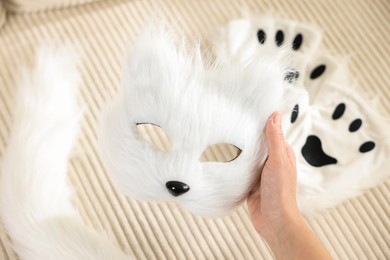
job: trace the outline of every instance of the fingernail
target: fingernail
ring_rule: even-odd
[[[272,120],[273,120],[273,124],[276,125],[280,126],[281,124],[281,114],[280,112],[276,112],[273,117]]]

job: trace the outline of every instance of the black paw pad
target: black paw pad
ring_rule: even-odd
[[[322,64],[320,66],[319,64],[316,68],[315,67],[312,71],[310,75],[310,79],[312,79],[313,80],[318,78],[323,75],[326,70],[326,65]]]
[[[300,49],[301,46],[303,42],[303,35],[300,33],[296,35],[294,39],[292,44],[292,48],[293,50],[297,50]]]
[[[266,40],[266,34],[264,30],[259,29],[257,33],[257,38],[260,44],[264,44]]]
[[[285,80],[289,83],[294,83],[299,77],[299,71],[295,70],[292,70],[288,71],[285,75],[284,81]]]
[[[311,166],[316,167],[320,167],[328,165],[336,164],[337,162],[338,161],[334,158],[328,155],[323,151],[322,144],[320,138],[314,135],[310,135],[312,136],[308,136],[306,141],[301,151],[302,155],[304,158]]]
[[[299,106],[300,105],[296,104],[293,109],[290,120],[291,123],[294,123],[297,119],[299,115]]]
[[[365,153],[370,151],[374,149],[375,147],[375,143],[371,141],[369,141],[364,143],[360,146],[359,150],[361,153]]]
[[[360,119],[355,119],[354,122],[353,120],[349,126],[349,131],[351,132],[355,132],[360,129],[360,128],[362,125],[362,120]]]
[[[346,107],[345,103],[341,103],[336,106],[336,107],[332,115],[332,119],[335,120],[339,119],[344,115],[346,108]],[[358,131],[361,127],[363,123],[362,119],[358,118],[357,118],[350,123],[348,130],[352,133]],[[370,151],[374,149],[376,144],[372,141],[367,141],[360,146],[359,150],[361,153],[365,153]]]
[[[304,38],[302,34],[303,33],[298,33],[294,38],[291,44],[291,49],[294,51],[296,51],[300,49],[303,43]],[[283,45],[285,40],[285,35],[283,31],[284,30],[277,30],[276,34],[275,35],[275,43],[277,47],[279,47]],[[260,44],[264,44],[265,43],[267,39],[267,35],[266,32],[262,29],[258,29],[257,32],[257,39]]]
[[[284,42],[284,34],[282,30],[278,30],[275,36],[275,42],[278,47],[280,47]]]
[[[322,147],[322,143],[320,138],[314,135],[307,136],[307,138],[305,143],[302,148],[301,152],[303,156],[307,163],[314,167],[320,167],[328,165],[337,164],[337,159],[325,153]],[[332,115],[332,120],[337,120],[341,118],[345,114],[346,108],[346,103],[339,103],[335,108]],[[367,141],[360,145],[359,150],[360,153],[366,153],[372,151],[376,146],[375,142],[371,141]],[[362,119],[358,118],[352,121],[349,125],[348,129],[351,134],[359,130],[363,124]],[[299,105],[297,104],[294,108],[291,115],[291,123],[293,123],[297,120],[299,113]]]
[[[341,104],[337,105],[332,115],[332,119],[335,120],[336,120],[342,117],[346,109],[346,105],[343,103],[339,103]]]

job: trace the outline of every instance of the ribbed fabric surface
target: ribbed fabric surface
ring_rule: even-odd
[[[126,48],[130,47],[147,20],[158,12],[171,21],[179,20],[178,24],[188,36],[210,37],[212,29],[225,24],[229,20],[240,17],[240,11],[244,7],[258,13],[270,13],[282,18],[287,18],[315,24],[324,29],[324,47],[336,53],[351,55],[350,70],[360,81],[360,87],[379,98],[379,106],[383,113],[390,115],[390,54],[390,35],[388,31],[390,24],[390,2],[386,0],[367,1],[363,0],[262,0],[203,0],[193,1],[176,0],[142,1],[106,0],[62,10],[30,15],[9,15],[7,23],[0,32],[0,157],[2,157],[10,132],[17,68],[20,63],[31,60],[35,46],[48,39],[77,42],[84,48],[84,63],[81,69],[84,81],[81,92],[81,102],[87,105],[83,127],[75,156],[70,163],[69,174],[76,191],[78,206],[87,224],[107,231],[125,251],[139,259],[271,259],[272,255],[265,244],[253,229],[244,206],[240,208],[224,219],[209,220],[194,216],[174,205],[147,203],[139,203],[120,194],[115,188],[97,153],[98,120],[103,106],[109,101],[119,85],[122,58]],[[335,259],[390,259],[390,180],[351,200],[308,221]],[[3,229],[0,233],[0,259],[18,259],[6,234]],[[151,138],[158,142],[160,138],[152,133]]]
[[[0,2],[0,29],[3,26],[6,20],[6,12],[4,6],[3,7],[3,2]]]
[[[56,9],[83,4],[99,0],[2,0],[5,4],[6,9],[11,12],[21,13],[24,12],[33,12],[51,10]]]

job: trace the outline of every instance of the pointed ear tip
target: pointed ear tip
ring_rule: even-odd
[[[135,46],[139,46],[142,48],[146,48],[145,46],[156,48],[160,48],[165,45],[173,45],[180,34],[175,30],[166,24],[162,22],[163,23],[154,23],[154,22],[149,24],[144,28],[135,42]]]

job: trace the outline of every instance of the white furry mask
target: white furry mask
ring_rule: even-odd
[[[205,216],[220,216],[225,214],[245,198],[255,178],[253,170],[258,153],[261,161],[265,159],[266,147],[259,144],[263,127],[269,116],[280,105],[284,88],[284,76],[285,72],[278,62],[278,58],[256,57],[232,64],[231,63],[207,65],[203,63],[198,46],[188,53],[182,42],[177,46],[171,34],[161,28],[147,30],[137,41],[131,54],[126,61],[122,86],[119,95],[104,119],[101,143],[102,152],[110,173],[118,186],[125,194],[140,200],[167,201],[173,200],[194,213]],[[170,141],[170,147],[164,152],[143,139],[137,130],[138,124],[148,124],[160,127]],[[238,148],[231,161],[225,162],[204,161],[202,155],[208,146],[225,143]]]

